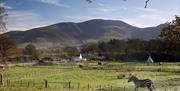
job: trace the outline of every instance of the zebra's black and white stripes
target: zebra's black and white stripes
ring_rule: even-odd
[[[136,76],[130,75],[128,78],[128,82],[134,82],[135,87],[135,91],[138,91],[138,88],[141,87],[146,87],[150,90],[148,91],[154,91],[152,90],[156,88],[153,86],[153,82],[149,79],[145,79],[139,80]]]

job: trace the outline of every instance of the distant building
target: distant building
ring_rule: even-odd
[[[79,56],[73,57],[72,56],[71,60],[77,62],[83,61],[87,61],[87,59],[85,57],[84,59],[81,53]]]
[[[147,60],[147,63],[154,63],[154,61],[151,57],[150,55]]]

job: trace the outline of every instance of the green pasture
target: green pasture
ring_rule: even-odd
[[[0,90],[5,91],[131,91],[135,88],[133,83],[129,83],[127,82],[127,78],[130,73],[137,76],[140,79],[147,79],[145,78],[151,79],[154,83],[156,90],[154,91],[180,91],[180,65],[178,64],[151,64],[135,63],[131,63],[109,62],[102,62],[102,65],[98,65],[97,62],[85,62],[81,63],[58,63],[57,65],[51,66],[18,66],[10,67],[10,68],[3,71],[4,77],[4,86],[0,88]],[[48,84],[48,88],[45,88],[45,80],[47,80]],[[146,87],[141,89],[138,90],[140,91],[147,91]],[[85,69],[79,67],[79,65],[84,65]],[[70,83],[70,88],[69,86]]]

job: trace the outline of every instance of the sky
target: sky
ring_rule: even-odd
[[[173,19],[174,19],[175,15],[180,15],[180,0],[150,0],[150,1],[147,8],[144,8],[145,2],[145,0],[125,0],[127,1],[121,0],[94,0],[94,2],[90,4],[89,4],[84,0],[0,0],[0,6],[2,6],[6,8],[8,13],[8,17],[7,15],[6,20],[8,30],[26,30],[38,27],[41,27],[57,23],[64,22],[81,22],[86,21],[92,19],[99,19],[116,20],[120,20],[125,22],[134,26],[141,27],[141,28],[146,27],[156,26],[160,24],[165,23]]]

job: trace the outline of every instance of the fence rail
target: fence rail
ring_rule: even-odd
[[[8,80],[4,81],[4,87],[28,87],[39,88],[54,89],[63,89],[76,90],[76,91],[84,89],[84,90],[89,91],[87,90],[94,91],[131,91],[135,88],[130,87],[132,88],[125,87],[127,86],[118,87],[111,85],[97,85],[95,86],[91,84],[87,83],[86,85],[82,85],[79,83],[73,83],[69,81],[70,82],[51,82],[47,80],[43,80],[42,82],[37,82],[34,80],[28,81],[18,80],[20,81],[15,80],[17,81],[13,81],[6,79]],[[156,91],[180,91],[180,86],[177,86],[173,88],[162,88],[158,89],[157,87]],[[145,91],[148,89],[143,89],[145,90],[139,90],[141,91]]]

